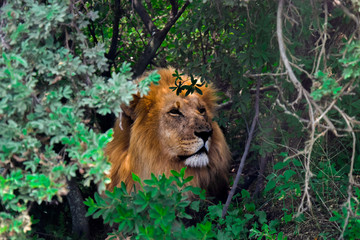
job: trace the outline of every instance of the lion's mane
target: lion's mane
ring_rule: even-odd
[[[111,180],[106,189],[111,190],[116,186],[120,186],[122,180],[126,184],[128,191],[132,190],[134,183],[132,179],[132,172],[136,174],[142,179],[149,179],[152,172],[157,176],[163,173],[169,177],[171,169],[178,171],[182,168],[187,167],[186,174],[194,177],[190,184],[205,189],[208,195],[224,199],[228,189],[228,173],[230,158],[230,153],[224,137],[217,123],[212,120],[215,113],[216,103],[215,90],[211,85],[200,87],[202,95],[196,92],[186,97],[182,92],[179,97],[169,87],[175,86],[174,68],[157,70],[161,78],[158,85],[151,84],[149,94],[143,97],[135,96],[129,106],[122,106],[123,112],[121,119],[117,120],[114,126],[114,133],[113,140],[107,145],[105,152],[112,166],[109,176]],[[205,146],[206,138],[201,135],[202,131],[209,132],[211,143],[207,143],[207,148],[201,147],[207,156],[197,163],[197,159],[202,157],[193,157],[192,162],[185,164],[184,156],[177,156],[175,152],[179,150],[178,144],[194,144],[190,136],[201,136]],[[190,83],[188,76],[183,75],[184,84]],[[180,155],[186,155],[183,149]],[[139,81],[147,76],[145,74]],[[174,108],[175,105],[175,110],[167,110]]]

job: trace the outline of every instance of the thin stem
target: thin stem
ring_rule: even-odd
[[[255,113],[250,129],[249,135],[246,143],[244,152],[241,159],[234,183],[230,192],[227,199],[222,212],[222,218],[225,218],[228,208],[234,195],[241,176],[245,161],[249,151],[251,142],[254,134],[255,128],[256,125],[258,120],[259,114],[259,108],[260,82],[260,78],[258,78],[257,81],[256,99],[255,102]]]

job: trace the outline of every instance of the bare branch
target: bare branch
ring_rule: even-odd
[[[315,128],[314,115],[314,111],[312,105],[308,104],[309,108],[309,112],[311,128],[310,139],[308,144],[306,144],[305,149],[305,165],[304,163],[305,170],[305,174],[304,193],[301,202],[298,209],[298,213],[301,213],[307,209],[304,206],[304,202],[306,198],[307,206],[310,210],[312,206],[311,201],[311,197],[309,192],[310,188],[310,180],[313,175],[310,168],[312,150],[316,140],[315,137]],[[309,96],[305,94],[305,97],[308,102],[309,103],[310,101]]]
[[[298,95],[296,99],[292,104],[293,105],[299,101],[302,97],[302,95],[304,95],[307,101],[308,105],[313,105],[316,111],[317,111],[321,114],[323,112],[316,102],[313,101],[308,91],[302,87],[301,83],[299,81],[296,77],[290,65],[290,63],[286,55],[285,45],[283,40],[282,25],[282,13],[284,2],[284,0],[279,0],[278,10],[277,15],[277,34],[280,54],[281,58],[288,73],[290,79],[298,91]],[[337,134],[338,136],[336,129],[333,124],[325,114],[324,119],[336,136]]]
[[[287,75],[287,72],[277,73],[265,73],[251,74],[250,71],[248,71],[242,75],[245,77],[254,78],[266,76],[273,76],[271,77],[282,76]]]
[[[335,104],[345,90],[349,87],[354,83],[355,79],[353,79],[343,87],[340,92],[337,98],[333,100],[324,112],[315,120],[315,124],[319,123],[322,118],[335,106],[336,108]]]
[[[94,22],[92,21],[91,20],[89,26],[88,24],[88,29],[90,33],[90,34],[93,38],[95,44],[99,43],[98,42],[96,35],[95,30]]]
[[[170,3],[172,7],[171,13],[171,17],[173,17],[177,15],[178,11],[178,2],[175,0],[170,0]]]
[[[162,31],[165,31],[166,29],[166,34],[175,23],[178,19],[183,13],[187,7],[190,3],[190,1],[186,1],[182,8],[176,13],[176,15],[171,18],[169,22],[167,22],[167,23]]]
[[[344,6],[341,2],[338,2],[338,4],[335,4],[339,7],[340,7],[345,14],[356,23],[357,26],[359,26],[359,19],[354,14],[350,12],[350,10]],[[337,1],[334,1],[334,3],[337,3]]]
[[[152,35],[154,35],[158,30],[148,13],[146,11],[145,7],[142,5],[141,0],[133,0],[132,3],[133,6],[135,10],[139,15],[145,26],[148,32]]]
[[[302,88],[301,84],[296,77],[291,67],[288,59],[286,55],[286,51],[283,38],[282,27],[282,14],[284,2],[284,0],[279,0],[279,2],[277,14],[277,33],[279,48],[281,59],[283,62],[290,78],[290,79],[294,85],[297,89],[300,96],[302,93]]]
[[[245,161],[249,151],[251,142],[254,134],[255,128],[256,125],[258,120],[259,114],[259,104],[260,92],[259,94],[260,86],[260,78],[258,78],[257,81],[257,89],[255,103],[255,114],[251,125],[249,134],[248,138],[246,142],[245,149],[240,162],[239,168],[236,175],[232,188],[228,196],[222,212],[222,218],[225,218],[226,213],[229,206],[234,195],[241,176]]]
[[[320,65],[322,55],[323,57],[324,55],[323,59],[324,65],[324,69],[326,69],[326,58],[325,47],[327,39],[328,34],[327,34],[328,16],[328,8],[327,1],[324,1],[324,10],[325,16],[323,28],[324,28],[320,38],[322,43],[321,50],[318,57],[316,68],[315,72],[318,72]]]
[[[219,104],[216,109],[217,111],[229,108],[232,106],[233,102],[231,99],[230,101],[229,101],[225,103]]]
[[[345,204],[346,207],[348,212],[344,222],[344,224],[340,237],[337,239],[344,239],[344,234],[349,222],[349,218],[351,213],[352,213],[351,200],[353,198],[353,194],[352,192],[353,186],[357,186],[359,187],[360,185],[355,182],[353,175],[356,151],[356,136],[353,130],[353,125],[351,121],[352,119],[339,108],[335,105],[334,108],[338,111],[345,121],[348,127],[351,132],[352,138],[353,140],[352,153],[350,165],[350,170],[348,174],[349,178],[349,183],[347,192],[348,196],[347,200]]]
[[[190,1],[186,1],[182,8],[178,11],[176,15],[170,18],[168,22],[165,25],[163,29],[154,31],[151,30],[152,35],[144,52],[135,65],[133,69],[134,69],[134,77],[140,76],[143,73],[147,66],[155,56],[157,51],[161,45],[165,38],[167,33],[168,33],[171,28],[182,14],[190,3]],[[145,25],[149,24],[152,25],[147,20],[142,18],[144,22]],[[143,14],[145,13],[140,12],[140,14],[138,11],[139,15]],[[134,0],[133,2],[138,2],[138,0]],[[140,10],[145,10],[144,8],[142,9],[140,7]],[[139,10],[136,7],[135,10]],[[147,13],[145,14],[149,17]]]
[[[116,55],[117,48],[118,44],[119,30],[119,23],[121,16],[122,10],[121,12],[120,4],[120,0],[115,0],[114,8],[113,31],[110,48],[109,51],[105,56],[109,59],[110,63],[113,63],[115,59]],[[109,66],[109,70],[111,67],[112,66]]]

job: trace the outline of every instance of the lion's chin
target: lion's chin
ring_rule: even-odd
[[[208,154],[207,156],[206,152],[201,152],[196,154],[195,154],[189,157],[185,160],[185,165],[189,166],[190,167],[203,167],[208,165],[209,161]]]

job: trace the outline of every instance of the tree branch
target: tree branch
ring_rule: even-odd
[[[98,42],[95,31],[94,22],[92,21],[91,20],[89,26],[88,24],[88,29],[90,33],[94,40],[94,43],[97,44]]]
[[[151,31],[154,29],[150,27],[151,33],[151,37],[147,46],[144,52],[137,62],[134,67],[134,76],[135,78],[139,76],[143,73],[147,66],[155,56],[157,51],[166,37],[166,35],[182,14],[190,3],[190,1],[186,1],[182,8],[178,11],[172,10],[172,13],[177,12],[175,16],[171,16],[169,20],[166,24],[163,29],[155,31]],[[144,8],[136,8],[134,7],[136,11],[140,10],[140,13],[138,12],[143,21],[145,25],[151,24],[147,18],[149,15],[143,12]],[[133,0],[133,3],[138,3],[138,0]],[[174,9],[175,5],[172,5]],[[141,3],[140,4],[142,7]]]
[[[357,26],[359,26],[359,19],[354,14],[350,12],[350,10],[343,5],[341,1],[338,4],[334,4],[339,7],[340,7],[345,14],[356,23]],[[335,1],[333,2],[335,3]]]
[[[176,15],[178,12],[178,2],[175,0],[170,0],[170,4],[172,5],[171,16],[172,17],[176,16]]]
[[[72,222],[72,233],[80,239],[80,238],[89,239],[90,233],[89,225],[87,216],[86,218],[86,212],[87,212],[84,204],[83,203],[84,201],[81,192],[75,179],[73,177],[72,179],[67,181],[67,183],[69,191],[66,197],[67,197],[68,202],[71,214]]]
[[[133,0],[132,3],[133,6],[135,10],[138,14],[143,22],[148,32],[152,35],[158,31],[157,27],[156,27],[148,13],[146,11],[145,7],[142,5],[141,0]]]
[[[300,97],[302,93],[302,86],[301,84],[296,77],[291,67],[286,55],[286,49],[284,43],[282,29],[282,13],[284,2],[284,0],[280,0],[279,2],[277,14],[277,33],[279,48],[281,59],[283,62],[287,71],[289,77],[291,81],[297,89],[299,93]]]
[[[230,192],[227,199],[222,212],[222,218],[225,218],[227,211],[235,192],[240,179],[245,162],[247,156],[249,151],[251,142],[254,134],[256,124],[258,120],[259,114],[259,110],[260,82],[260,78],[258,78],[257,81],[257,87],[255,105],[255,114],[251,125],[249,134],[248,138],[246,142],[245,149],[240,162],[239,169],[238,169],[234,183]]]
[[[113,63],[115,59],[116,55],[117,47],[118,43],[119,31],[119,24],[122,12],[120,6],[120,0],[115,0],[114,11],[114,12],[113,31],[111,43],[109,51],[105,56],[107,57],[110,62],[109,70],[111,67],[111,63]]]
[[[303,94],[309,106],[312,105],[314,106],[315,110],[322,114],[323,112],[316,102],[313,101],[308,91],[302,87],[301,83],[299,81],[296,77],[290,65],[290,63],[286,55],[286,50],[283,38],[282,27],[282,13],[284,2],[284,0],[279,0],[279,2],[277,14],[277,33],[280,55],[281,59],[284,64],[285,67],[291,81],[294,85],[298,91],[298,96],[294,103],[297,103],[302,97]],[[333,124],[325,114],[324,119],[336,136],[338,136],[336,129]]]

